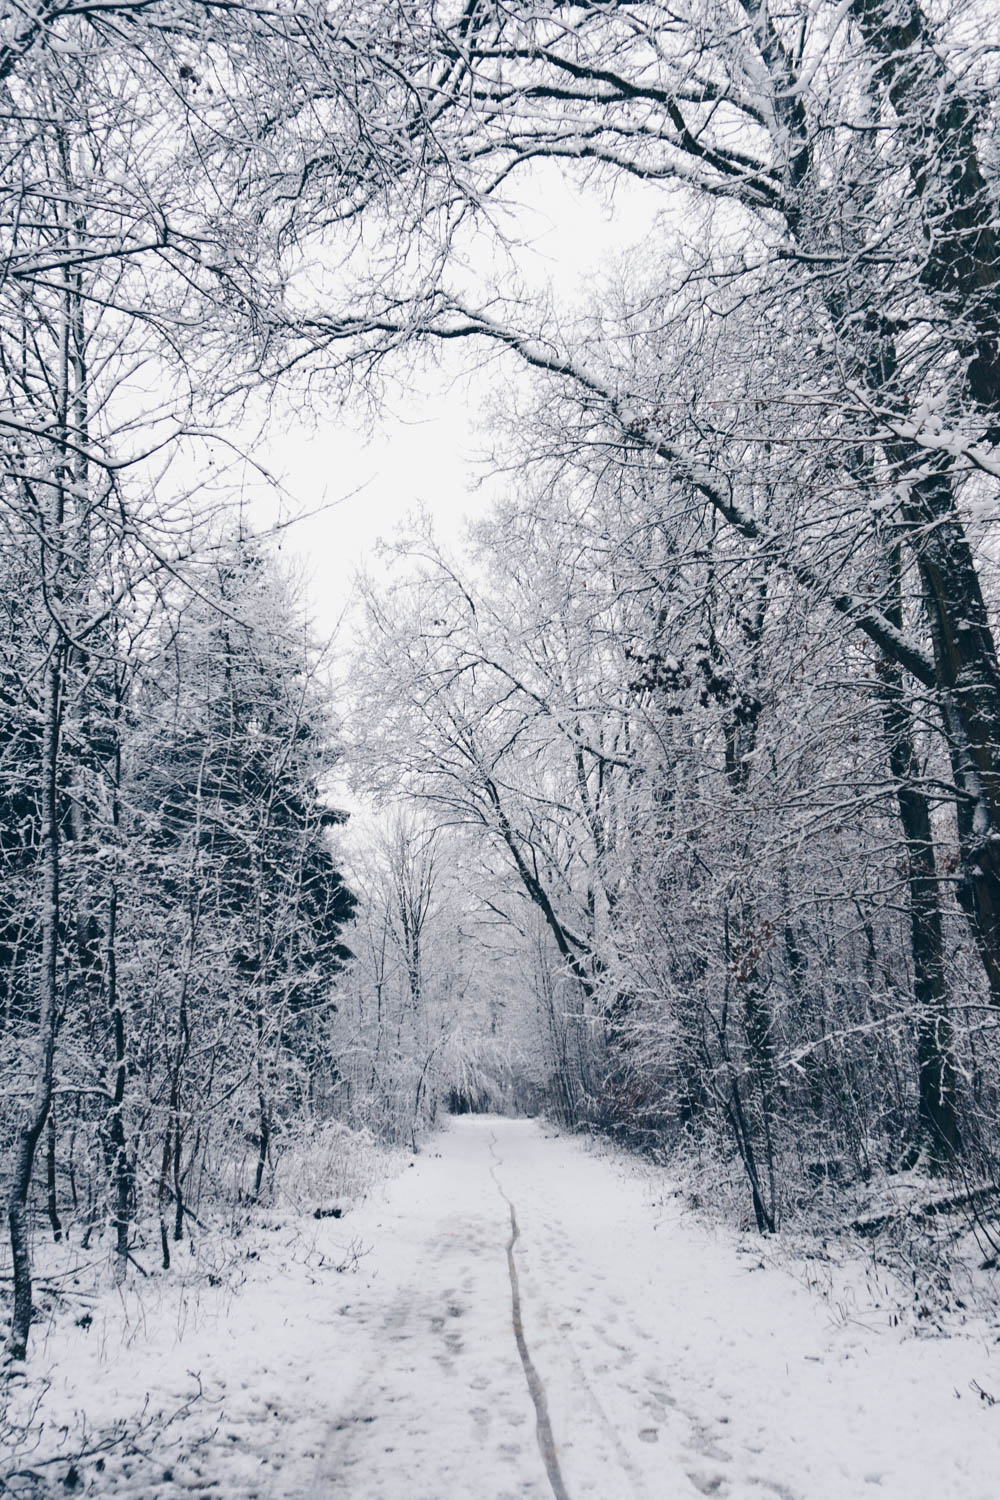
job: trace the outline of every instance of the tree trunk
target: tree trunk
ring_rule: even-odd
[[[916,1016],[918,1061],[918,1139],[932,1165],[943,1166],[961,1147],[956,1107],[956,1081],[952,1055],[952,1034],[948,1006],[943,925],[929,802],[919,786],[920,768],[911,719],[898,666],[883,658],[878,665],[880,701],[899,815],[905,842]],[[893,545],[886,555],[887,615],[902,626],[899,547]]]
[[[46,1175],[47,1203],[47,1211],[52,1229],[54,1241],[60,1243],[63,1237],[63,1231],[58,1211],[57,1194],[57,1177],[56,1166],[57,1144],[56,1116],[54,1107],[50,1104],[47,1123]]]
[[[52,1105],[55,1046],[59,1007],[58,969],[61,913],[61,843],[59,797],[59,774],[67,653],[65,632],[57,611],[62,601],[65,569],[64,536],[67,489],[74,476],[68,427],[70,404],[70,339],[72,294],[67,281],[65,312],[60,331],[55,409],[60,445],[52,476],[47,506],[37,505],[41,547],[41,578],[49,616],[44,677],[40,768],[42,849],[41,952],[36,1050],[32,1090],[17,1131],[8,1208],[14,1282],[14,1301],[6,1352],[13,1361],[25,1359],[32,1314],[32,1292],[28,1224],[28,1205],[35,1154]]]
[[[903,700],[899,674],[888,664],[883,664],[881,693],[890,764],[896,788],[897,805],[905,843],[916,1014],[918,1062],[918,1131],[920,1144],[934,1165],[942,1166],[959,1151],[960,1143],[945,966],[943,926],[928,801],[917,785],[918,766],[909,713]]]
[[[171,1114],[163,1147],[158,1184],[157,1196],[162,1269],[170,1270],[171,1259],[165,1213],[166,1204],[169,1193],[169,1185],[168,1181],[172,1152],[172,1135],[173,1115]]]
[[[999,438],[997,409],[1000,398],[1000,240],[993,196],[979,158],[978,138],[989,129],[988,100],[981,105],[965,95],[916,0],[851,0],[850,9],[870,53],[880,61],[875,77],[884,86],[909,148],[909,174],[920,215],[926,250],[920,271],[922,284],[937,299],[944,316],[968,327],[966,379],[968,393],[987,420],[989,441]]]
[[[962,92],[917,0],[851,0],[850,12],[877,67],[874,76],[887,95],[908,150],[912,198],[920,217],[926,247],[919,278],[945,318],[967,329],[965,379],[967,394],[985,421],[987,441],[1000,439],[1000,240],[992,195],[979,158],[980,105]],[[893,461],[901,473],[926,475],[911,486],[907,517],[931,626],[939,696],[959,799],[958,821],[963,880],[959,896],[970,919],[994,1003],[1000,1004],[1000,665],[971,545],[955,506],[954,480],[944,453],[938,473],[925,474],[929,454],[917,444],[894,444]]]
[[[1000,664],[969,540],[955,511],[951,481],[941,473],[915,487],[918,495],[909,515],[913,529],[912,547],[917,561],[930,626],[938,680],[939,700],[958,798],[957,817],[962,870],[959,897],[970,921],[994,1002],[1000,1004]]]
[[[58,1013],[58,962],[60,914],[60,835],[58,801],[58,778],[65,651],[60,625],[54,620],[50,624],[44,694],[42,752],[42,868],[43,896],[41,906],[42,946],[37,1035],[33,1086],[17,1132],[8,1211],[14,1281],[14,1302],[7,1347],[9,1359],[24,1360],[32,1315],[32,1291],[28,1225],[28,1200],[36,1150],[52,1104],[53,1072]],[[56,526],[62,528],[61,488],[54,487],[58,495]]]
[[[987,441],[1000,441],[1000,244],[993,198],[979,158],[978,138],[986,125],[975,99],[964,95],[917,0],[850,0],[849,11],[874,66],[869,77],[884,91],[907,149],[911,198],[919,217],[925,244],[919,281],[939,305],[941,317],[969,330],[964,348],[966,393],[985,421]],[[888,442],[886,452],[908,495],[903,510],[930,623],[934,660],[933,678],[920,678],[936,694],[944,724],[958,796],[958,827],[963,879],[959,897],[969,918],[994,1004],[1000,1005],[1000,664],[973,552],[955,501],[953,461],[942,451],[937,472],[928,473],[929,455],[917,442]],[[867,358],[862,380],[878,406],[899,368],[891,324],[876,356]],[[784,51],[773,57],[764,49],[778,101],[800,97]],[[838,323],[845,312],[831,292],[827,302]],[[904,670],[908,664],[883,641],[879,647]],[[790,143],[800,138],[796,120],[784,119]],[[901,632],[902,615],[890,606],[885,615]],[[799,234],[792,214],[788,228]]]
[[[133,1174],[128,1155],[123,1115],[125,1090],[127,1074],[125,1020],[118,993],[115,944],[117,920],[117,890],[113,884],[108,909],[106,965],[107,1002],[112,1021],[114,1053],[114,1077],[112,1101],[108,1124],[111,1164],[113,1215],[118,1273],[119,1277],[124,1277],[128,1256],[128,1239],[134,1194]]]

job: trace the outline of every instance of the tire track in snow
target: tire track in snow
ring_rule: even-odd
[[[544,1386],[531,1358],[523,1330],[519,1282],[515,1254],[515,1246],[520,1233],[514,1205],[504,1191],[496,1175],[495,1168],[490,1168],[491,1175],[510,1213],[511,1235],[506,1246],[506,1251],[512,1298],[512,1322],[515,1339],[528,1387],[536,1412],[536,1434],[539,1449],[555,1500],[569,1500],[558,1461]],[[493,1138],[489,1150],[497,1163]]]
[[[549,1315],[555,1312],[554,1306],[547,1309],[543,1306],[536,1313],[562,1347],[576,1378],[576,1392],[589,1402],[596,1417],[614,1450],[623,1475],[627,1477],[635,1500],[648,1500],[650,1492],[621,1438],[617,1427],[610,1417],[587,1374],[573,1338],[567,1333],[568,1323],[559,1320],[554,1326]],[[541,1223],[543,1231],[547,1228],[550,1244],[561,1242],[565,1252],[569,1251],[571,1240],[542,1216]],[[540,1251],[543,1272],[552,1273],[543,1236]],[[625,1353],[625,1346],[618,1345],[601,1330],[605,1347]],[[641,1342],[643,1334],[638,1328],[635,1332],[635,1343]],[[500,1164],[492,1145],[490,1149],[495,1161]],[[495,1172],[490,1171],[495,1183],[500,1188]],[[614,1492],[617,1500],[619,1494],[624,1495],[624,1490]]]

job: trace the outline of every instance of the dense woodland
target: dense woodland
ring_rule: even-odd
[[[996,647],[1000,486],[1000,41],[990,0],[684,0],[680,5],[396,0],[18,0],[0,20],[0,529],[0,1098],[11,1252],[9,1356],[23,1359],[31,1326],[31,1247],[46,1235],[71,1235],[131,1277],[212,1215],[248,1211],[269,1192],[287,1143],[347,1129],[414,1146],[445,1109],[539,1109],[681,1161],[732,1192],[733,1211],[765,1234],[904,1171],[974,1206],[987,1248],[1000,1153],[1000,665]],[[323,423],[457,351],[488,372],[491,464],[504,486],[460,546],[418,519],[362,589],[362,617],[347,669],[335,670],[314,639],[271,536],[254,535],[241,500],[270,410]],[[517,204],[555,172],[644,225],[640,241],[595,284],[543,294],[518,268]],[[336,789],[348,774],[368,811],[345,831]]]

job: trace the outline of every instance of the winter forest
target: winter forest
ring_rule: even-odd
[[[347,1496],[361,1500],[776,1493],[802,1500],[867,1493],[976,1499],[996,1493],[1000,1388],[952,1371],[966,1323],[997,1342],[1000,1187],[1000,34],[993,0],[88,0],[1,0],[0,22],[0,1170],[7,1234],[0,1260],[0,1494]],[[622,1214],[605,1281],[643,1255],[649,1195],[682,1218],[671,1281],[686,1288],[695,1350],[717,1255],[763,1273],[733,1305],[799,1337],[782,1275],[892,1327],[897,1376],[915,1403],[896,1418],[897,1457],[824,1479],[824,1468],[727,1479],[712,1439],[673,1474],[654,1418],[632,1421],[602,1376],[606,1447],[565,1444],[557,1378],[529,1355],[531,1296],[553,1310],[575,1213]],[[513,1301],[534,1464],[476,1492],[445,1469],[408,1472],[421,1424],[376,1462],[355,1446],[305,1473],[326,1440],[300,1428],[320,1369],[287,1322],[293,1301],[323,1321],[318,1281],[345,1305],[324,1336],[341,1385],[373,1322],[344,1333],[371,1255],[418,1260],[427,1297],[444,1240],[410,1241],[430,1199],[469,1192],[500,1213],[494,1257]],[[334,638],[315,621],[325,557],[295,552],[303,500],[272,472],[275,447],[404,407],[436,382],[476,433],[464,529],[435,517],[434,495],[419,492],[339,601]],[[304,1387],[276,1478],[244,1431],[218,1456],[233,1400],[203,1384],[150,1397],[165,1347],[218,1304],[233,1328],[272,1297]],[[933,1332],[979,1469],[892,1469],[929,1416],[922,1332]],[[563,189],[585,202],[612,248],[592,271],[532,255],[532,213]],[[147,1351],[133,1407],[104,1389],[118,1341]],[[335,472],[323,534],[340,548]],[[562,1250],[542,1231],[566,1194]],[[470,1310],[442,1272],[447,1319]],[[741,1379],[778,1400],[747,1352]],[[428,1374],[429,1387],[452,1378],[453,1349]]]

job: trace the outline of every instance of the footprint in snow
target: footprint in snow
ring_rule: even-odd
[[[724,1494],[726,1482],[725,1477],[721,1475],[705,1476],[696,1474],[689,1471],[688,1476],[695,1488],[703,1495],[717,1495]]]

